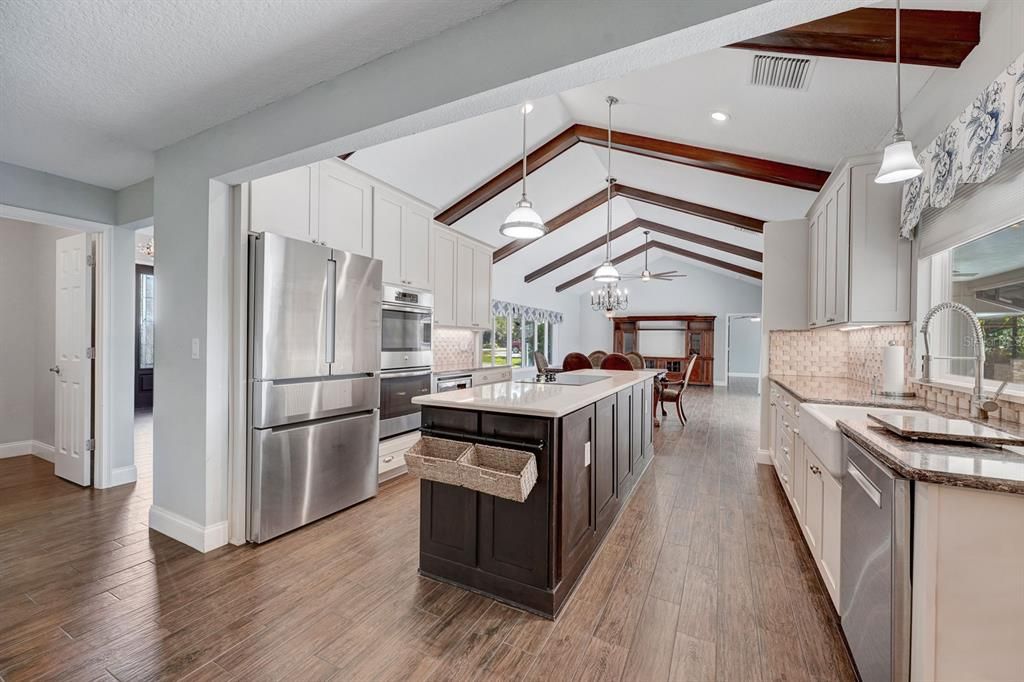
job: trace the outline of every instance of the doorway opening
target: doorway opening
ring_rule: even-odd
[[[152,226],[136,231],[134,255],[134,358],[133,381],[134,423],[134,460],[137,477],[137,485],[147,487],[147,493],[151,494],[152,480],[153,422],[155,347],[155,242]]]
[[[750,379],[757,379],[760,375],[761,347],[761,317],[759,313],[746,313],[744,314],[728,314],[727,319],[727,372],[729,385],[736,383],[750,384]]]

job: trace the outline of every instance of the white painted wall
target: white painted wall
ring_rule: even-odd
[[[726,315],[732,313],[759,313],[761,306],[761,287],[744,278],[729,276],[690,261],[668,257],[663,257],[651,262],[651,270],[656,272],[675,269],[688,275],[684,278],[668,282],[653,281],[648,283],[630,282],[625,285],[630,293],[630,307],[624,314],[704,314],[715,315],[715,363],[714,378],[716,383],[725,382],[727,377],[726,356]],[[612,350],[613,324],[600,312],[591,311],[588,291],[578,295],[580,311],[580,350],[585,353],[598,349]]]
[[[728,371],[729,375],[758,375],[760,360],[761,334],[761,322],[749,317],[735,317],[730,320],[729,328]]]
[[[72,235],[71,231],[12,220],[0,219],[0,308],[0,444],[30,440],[52,445],[54,441],[54,397],[53,376],[48,370],[54,363],[55,291],[55,241],[59,238]]]

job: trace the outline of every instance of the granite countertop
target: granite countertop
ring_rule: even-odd
[[[464,389],[414,397],[413,403],[421,405],[478,411],[496,412],[547,417],[561,417],[611,395],[624,388],[658,376],[661,372],[652,370],[622,371],[588,369],[571,373],[602,376],[608,379],[581,386],[558,384],[541,384],[507,381]]]
[[[966,444],[904,439],[877,424],[863,420],[838,420],[837,425],[840,431],[898,474],[912,480],[990,491],[1024,495],[1024,448],[991,447]],[[992,420],[989,426],[1021,436],[1021,426]]]
[[[792,394],[801,403],[833,404],[924,409],[925,405],[923,400],[917,397],[911,398],[889,397],[873,395],[871,384],[842,377],[829,377],[771,374],[768,378]]]

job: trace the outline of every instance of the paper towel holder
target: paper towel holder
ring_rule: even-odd
[[[912,391],[881,391],[877,386],[877,376],[876,381],[872,386],[871,394],[875,396],[890,398],[917,398],[916,392]],[[890,340],[887,346],[893,346],[898,345],[895,340]]]

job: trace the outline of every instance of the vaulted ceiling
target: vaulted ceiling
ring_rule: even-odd
[[[621,258],[620,271],[640,271],[643,261],[644,229],[653,229],[652,238],[663,244],[656,257],[682,259],[752,283],[760,280],[763,241],[758,229],[761,222],[803,216],[827,172],[844,157],[877,149],[892,128],[894,68],[887,62],[812,56],[805,84],[797,90],[751,84],[754,50],[720,48],[655,69],[563,92],[536,102],[528,120],[528,146],[538,167],[528,174],[528,194],[541,216],[557,229],[527,245],[511,244],[497,231],[522,189],[501,176],[521,155],[521,119],[517,108],[509,108],[355,152],[348,162],[435,205],[444,223],[496,247],[495,267],[542,295],[552,295],[556,289],[577,293],[590,287],[589,278],[578,276],[596,268],[605,257],[606,203],[602,194],[609,173],[607,151],[596,143],[607,125],[606,95],[615,95],[621,102],[613,108],[613,129],[617,132],[610,173],[622,187],[612,200],[610,256]],[[776,175],[723,172],[627,149],[618,135],[633,135],[799,167],[782,182]],[[912,100],[937,67],[911,64],[903,70],[904,101]],[[942,9],[979,9],[979,2],[941,2],[913,4]],[[498,190],[466,197],[492,180]],[[724,124],[710,119],[713,110],[730,114]]]

